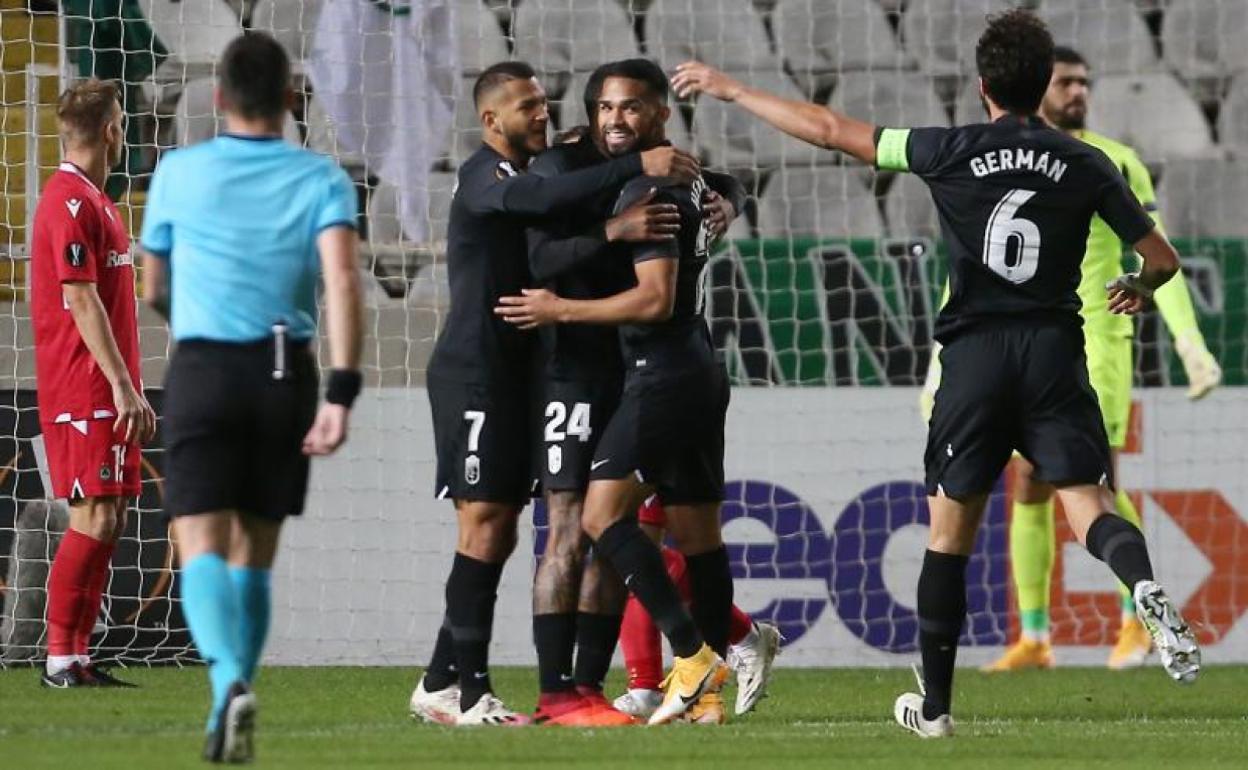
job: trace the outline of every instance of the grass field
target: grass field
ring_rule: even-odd
[[[1075,669],[991,677],[960,671],[959,736],[949,741],[922,741],[892,724],[891,711],[894,695],[914,685],[908,670],[781,670],[757,712],[721,727],[677,726],[590,731],[547,728],[459,730],[416,724],[405,712],[414,672],[396,668],[264,668],[257,690],[261,705],[256,765],[275,768],[366,767],[728,768],[901,767],[1245,767],[1248,754],[1248,667],[1210,667],[1194,687],[1175,686],[1155,667],[1128,673]],[[50,691],[39,688],[34,669],[0,670],[0,766],[6,770],[47,767],[94,769],[198,767],[207,694],[203,669],[141,669],[124,672],[144,689],[133,691]],[[535,676],[530,669],[498,669],[494,680],[501,695],[515,706],[532,706]]]

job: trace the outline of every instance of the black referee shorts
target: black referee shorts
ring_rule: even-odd
[[[591,467],[591,479],[619,479],[635,473],[642,482],[654,487],[665,505],[674,505],[721,502],[724,494],[724,430],[730,390],[727,374],[721,363],[679,371],[662,371],[658,367],[633,369],[627,373],[621,401],[598,445]]]
[[[532,455],[531,427],[532,411],[527,383],[519,382],[511,386],[474,384],[428,375],[426,384],[432,415],[437,462],[435,493],[439,499],[497,502],[524,506],[535,488]]]
[[[1082,330],[1070,326],[1011,320],[965,331],[948,343],[941,352],[942,380],[935,397],[925,456],[927,494],[943,494],[957,498],[991,491],[1015,448],[1035,466],[1035,479],[1057,485],[1113,483],[1108,440],[1096,395],[1089,383]]]
[[[621,377],[604,377],[599,379],[547,379],[544,384],[544,397],[536,402],[539,408],[537,431],[541,444],[538,460],[540,467],[538,474],[544,491],[584,491],[589,483],[591,466],[597,446],[620,402],[623,385]]]
[[[165,510],[170,517],[232,509],[275,520],[303,512],[309,473],[309,458],[302,453],[302,441],[313,422],[318,402],[318,373],[312,351],[305,345],[288,343],[288,377],[282,380],[273,379],[274,356],[272,342],[237,344],[190,340],[179,343],[170,362],[165,383],[162,425],[164,438]]]

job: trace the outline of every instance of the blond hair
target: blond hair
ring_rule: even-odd
[[[72,85],[60,95],[57,105],[57,115],[60,134],[66,145],[97,144],[103,139],[104,132],[120,105],[117,87],[113,82],[91,78]]]

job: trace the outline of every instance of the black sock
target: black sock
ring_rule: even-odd
[[[579,687],[586,687],[602,690],[609,670],[619,636],[623,615],[613,615],[579,612],[576,621],[576,645],[575,684]]]
[[[685,608],[666,570],[666,565],[658,548],[640,529],[635,518],[627,516],[608,527],[601,535],[596,544],[598,553],[606,558],[623,579],[625,584],[650,614],[652,619],[668,640],[675,655],[679,657],[691,657],[702,647],[703,639],[696,625]]]
[[[447,614],[451,627],[461,689],[461,708],[465,711],[475,705],[482,695],[492,690],[488,672],[488,650],[492,629],[495,602],[503,565],[486,563],[456,552],[446,587]]]
[[[458,673],[455,659],[453,637],[451,633],[449,619],[444,617],[442,626],[439,631],[431,659],[424,673],[424,679],[426,690],[430,692],[440,691],[453,684],[458,680]]]
[[[734,591],[733,582],[727,550],[722,545],[715,550],[686,557],[686,562],[690,588],[692,614],[708,645],[722,657],[726,658]]]
[[[575,683],[572,673],[574,648],[577,642],[578,619],[575,612],[534,615],[533,619],[534,637],[538,660],[540,693],[566,692],[574,689]]]
[[[1140,580],[1153,580],[1153,572],[1144,536],[1135,525],[1114,513],[1104,513],[1091,524],[1086,537],[1086,548],[1093,556],[1106,563],[1122,583],[1131,591]]]
[[[969,558],[961,555],[949,554],[926,550],[918,586],[917,605],[920,626],[919,636],[926,694],[923,709],[925,719],[933,719],[941,715],[950,713],[952,685],[958,643],[966,613],[966,586],[965,573]]]

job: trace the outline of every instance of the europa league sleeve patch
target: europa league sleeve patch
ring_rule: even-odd
[[[81,268],[85,264],[86,254],[86,249],[83,244],[75,242],[70,242],[66,247],[64,255],[67,263],[74,268]]]

